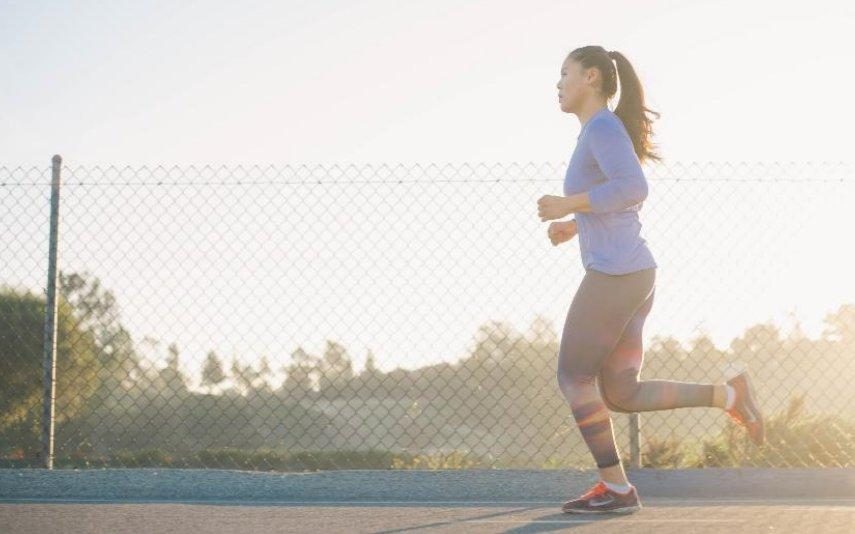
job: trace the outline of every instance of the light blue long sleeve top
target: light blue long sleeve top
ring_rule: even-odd
[[[596,112],[583,126],[577,138],[577,143],[569,162],[563,186],[565,196],[587,191],[590,199],[590,211],[574,213],[582,263],[585,270],[592,269],[609,274],[626,274],[644,269],[658,266],[646,241],[641,235],[642,226],[638,214],[648,193],[648,184],[628,133],[620,118],[605,106]]]

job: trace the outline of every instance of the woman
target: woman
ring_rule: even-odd
[[[557,375],[559,386],[599,470],[600,481],[580,497],[563,503],[563,512],[574,513],[632,512],[642,507],[635,488],[627,480],[615,444],[609,410],[625,413],[702,406],[719,407],[747,430],[750,437],[758,446],[764,442],[764,427],[747,374],[743,372],[723,384],[705,384],[658,380],[638,380],[643,358],[642,327],[653,303],[657,264],[640,232],[639,212],[649,190],[640,163],[647,159],[662,160],[651,148],[649,112],[658,115],[645,107],[642,86],[632,66],[622,54],[593,45],[574,49],[563,62],[557,87],[561,111],[576,114],[582,127],[565,176],[563,196],[546,195],[537,200],[541,221],[558,219],[574,212],[576,219],[551,223],[547,235],[555,246],[577,235],[585,273],[568,311],[560,343]],[[620,81],[621,97],[614,113],[606,105],[617,90]]]

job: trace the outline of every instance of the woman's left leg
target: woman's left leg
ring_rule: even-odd
[[[587,271],[571,304],[564,327],[559,352],[558,380],[560,389],[567,399],[582,435],[597,465],[601,479],[595,486],[582,495],[563,504],[562,511],[568,513],[624,513],[637,510],[642,506],[635,488],[628,484],[616,447],[610,415],[598,389],[597,378],[602,364],[618,343],[627,324],[652,292],[655,280],[655,267],[623,275],[611,275],[593,270]]]
[[[603,400],[609,409],[616,412],[629,413],[689,407],[717,407],[724,408],[725,396],[725,384],[683,382],[670,380],[639,380],[643,361],[642,331],[645,320],[651,310],[655,295],[655,287],[644,303],[631,318],[614,350],[607,356],[601,367],[598,381]]]

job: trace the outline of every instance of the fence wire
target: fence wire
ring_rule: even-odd
[[[54,465],[59,467],[158,466],[291,470],[352,468],[593,467],[593,462],[556,383],[557,349],[565,314],[583,273],[576,239],[553,248],[537,215],[537,198],[561,192],[566,162],[516,164],[88,167],[63,165],[59,233]],[[767,444],[756,448],[719,408],[692,408],[640,414],[640,465],[662,467],[747,466],[855,466],[855,263],[848,238],[855,185],[852,163],[682,162],[645,167],[651,191],[640,213],[642,232],[658,262],[657,300],[645,325],[643,377],[722,383],[735,368],[749,368],[767,421]],[[51,168],[0,167],[0,218],[5,228],[0,262],[0,466],[38,466],[45,462],[40,444]],[[613,413],[616,438],[628,462],[631,437],[628,416]]]

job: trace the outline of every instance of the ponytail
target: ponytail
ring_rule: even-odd
[[[571,57],[582,64],[583,68],[597,67],[602,74],[603,83],[601,90],[608,100],[617,92],[619,79],[620,85],[620,98],[614,112],[622,121],[631,139],[636,154],[641,162],[648,160],[661,161],[661,156],[652,150],[655,145],[651,141],[653,119],[648,118],[647,113],[651,113],[658,118],[661,114],[645,107],[643,87],[632,65],[624,55],[616,51],[606,51],[603,47],[594,45],[577,48],[570,53]]]

